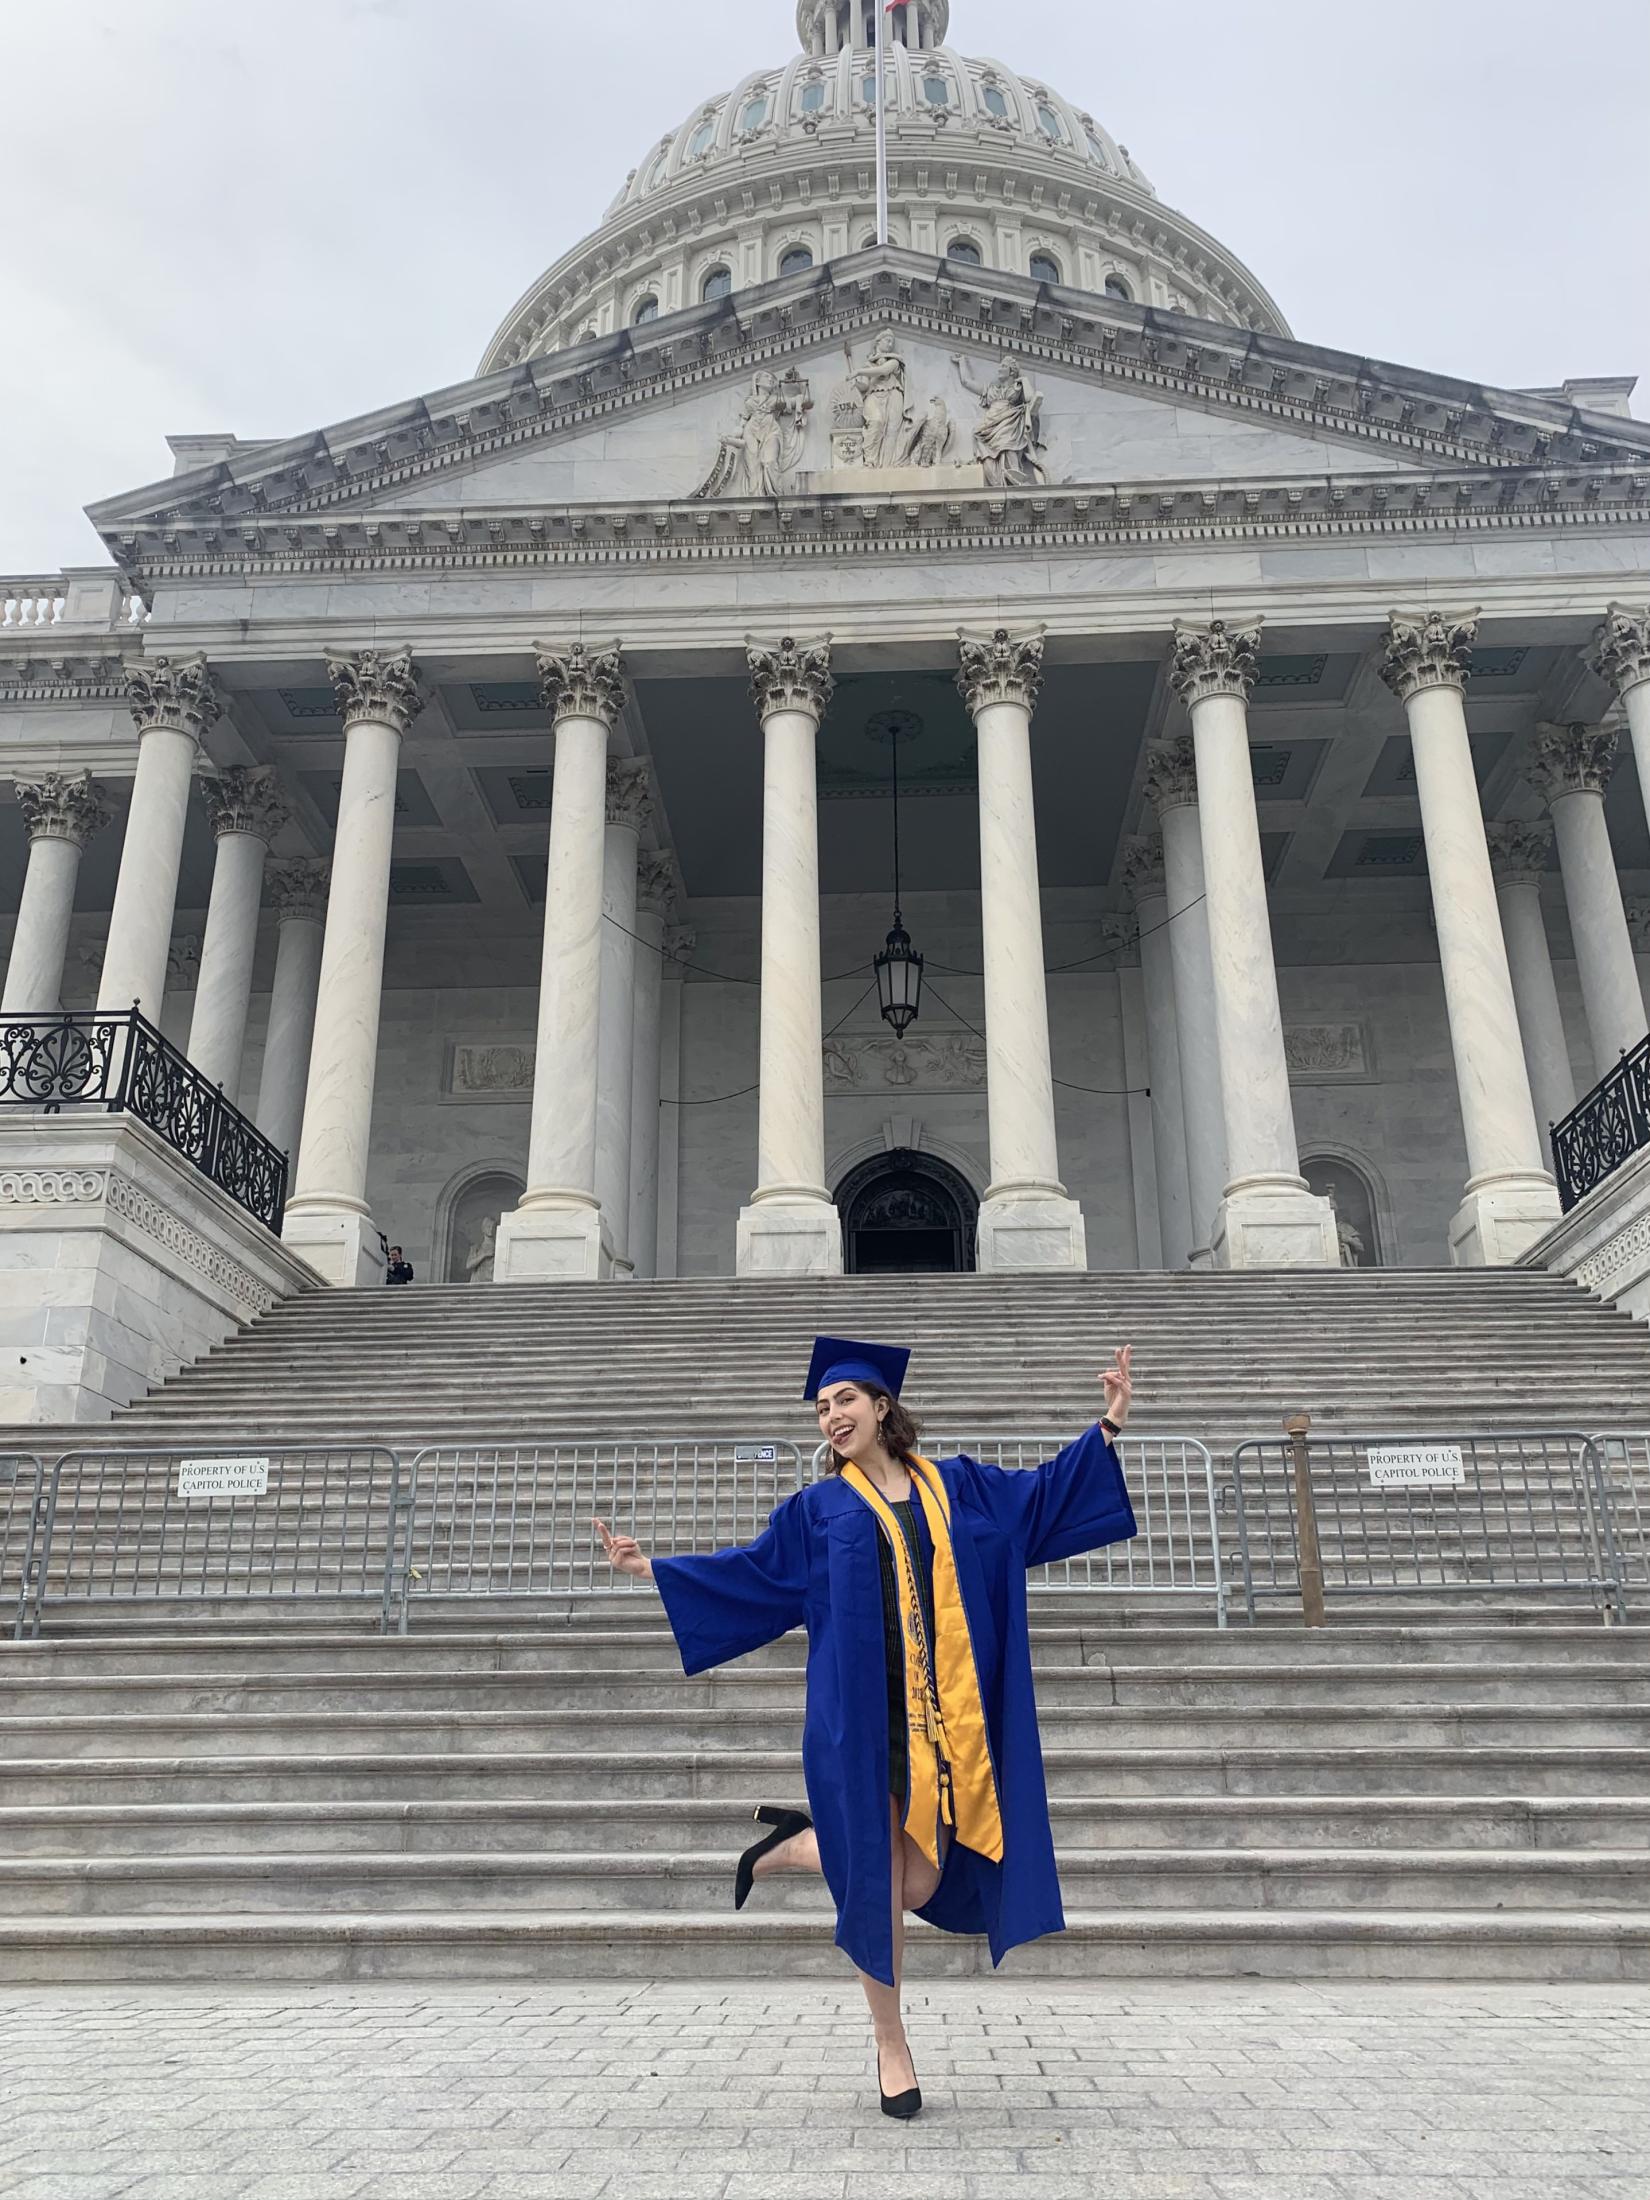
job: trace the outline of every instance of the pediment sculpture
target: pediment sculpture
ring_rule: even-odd
[[[987,384],[971,381],[961,359],[953,355],[952,363],[964,388],[980,405],[980,415],[973,430],[974,455],[984,465],[987,488],[1043,485],[1047,481],[1046,448],[1041,435],[1042,395],[1031,384],[1011,353]]]
[[[692,494],[696,498],[727,496],[767,497],[782,494],[800,461],[812,399],[807,381],[790,369],[783,376],[764,370],[755,374],[732,431],[722,436],[711,470]]]
[[[950,451],[956,430],[944,397],[932,395],[919,413],[909,390],[907,366],[892,332],[885,331],[874,340],[864,361],[856,366],[851,346],[844,346],[848,372],[833,393],[831,404],[831,464],[835,471],[939,467]]]

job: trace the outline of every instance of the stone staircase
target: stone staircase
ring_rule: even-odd
[[[800,1640],[688,1683],[652,1598],[598,1595],[504,1631],[454,1624],[399,1639],[298,1627],[92,1636],[11,1646],[0,1662],[0,1980],[92,1979],[837,1975],[827,1900],[817,1880],[773,1879],[736,1915],[730,1877],[756,1801],[799,1798]],[[1650,1630],[1540,1621],[1400,1625],[1382,1617],[1313,1635],[1146,1624],[1119,1628],[1095,1596],[1042,1592],[1034,1601],[1041,1722],[1069,1928],[1010,1957],[1019,1976],[1227,1975],[1650,1979]],[[913,1975],[971,1973],[989,1961],[978,1945],[917,1929]]]
[[[48,1606],[45,1641],[0,1645],[0,1979],[839,1975],[820,1884],[771,1880],[735,1915],[730,1876],[756,1801],[800,1798],[800,1639],[688,1683],[651,1593],[605,1588],[589,1595],[419,1602],[409,1636],[373,1636],[370,1608],[310,1600]],[[1280,1607],[1267,1627],[1215,1629],[1210,1608],[1051,1586],[1032,1595],[1043,1737],[1070,1930],[1011,1957],[1020,1974],[1650,1978],[1650,1632],[1541,1595],[1350,1601],[1310,1636]],[[100,1431],[28,1432],[47,1456],[75,1441],[199,1451],[308,1443],[563,1442],[743,1434],[812,1442],[798,1390],[815,1330],[913,1340],[912,1399],[933,1430],[1077,1429],[1095,1410],[1094,1372],[1117,1341],[1134,1341],[1142,1396],[1133,1429],[1204,1437],[1224,1475],[1231,1445],[1304,1403],[1318,1429],[1650,1428],[1650,1336],[1564,1283],[1539,1275],[1392,1272],[510,1287],[323,1296],[289,1303]],[[989,1960],[975,1944],[918,1931],[913,1973],[973,1971]],[[1560,1501],[1505,1538],[1577,1536]],[[99,1530],[117,1542],[153,1526],[132,1515]]]

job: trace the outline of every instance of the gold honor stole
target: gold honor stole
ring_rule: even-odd
[[[927,1858],[938,1867],[940,1828],[949,1827],[967,1848],[1000,1863],[1004,1852],[1002,1823],[973,1648],[957,1576],[951,1533],[949,1494],[934,1464],[918,1456],[909,1461],[910,1477],[926,1517],[934,1545],[933,1594],[935,1643],[929,1645],[913,1556],[891,1508],[862,1469],[849,1462],[841,1476],[874,1511],[893,1549],[903,1639],[909,1752],[909,1801],[904,1824]]]

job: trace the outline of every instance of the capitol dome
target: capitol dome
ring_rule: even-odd
[[[873,0],[797,0],[798,54],[782,66],[759,69],[696,108],[649,149],[613,200],[600,227],[556,261],[512,308],[480,361],[484,373],[840,258],[875,242]],[[1246,266],[1192,221],[1161,204],[1142,169],[1091,113],[1039,79],[948,47],[949,0],[912,0],[888,13],[884,67],[889,155],[891,244],[1066,287],[1268,333],[1290,333],[1276,306]]]

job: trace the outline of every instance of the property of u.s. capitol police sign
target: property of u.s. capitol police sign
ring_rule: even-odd
[[[1462,1487],[1467,1479],[1462,1447],[1451,1444],[1369,1446],[1365,1458],[1371,1482],[1375,1487]]]
[[[176,1495],[183,1499],[261,1496],[267,1494],[270,1464],[268,1456],[179,1460],[176,1472]]]

